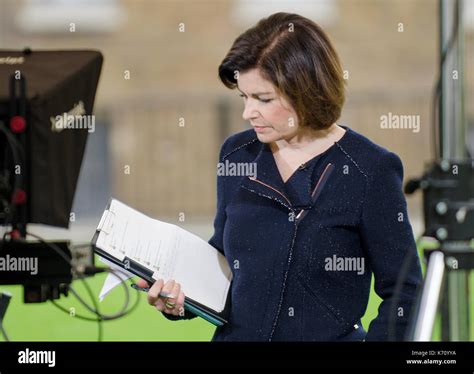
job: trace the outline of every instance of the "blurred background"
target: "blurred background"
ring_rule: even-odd
[[[280,11],[294,12],[314,20],[326,30],[340,55],[348,80],[347,100],[339,123],[349,127],[399,155],[404,164],[405,179],[422,174],[425,164],[432,158],[431,133],[431,115],[432,95],[438,68],[438,2],[433,0],[313,0],[309,1],[187,0],[0,0],[0,48],[15,50],[95,49],[103,52],[104,62],[95,102],[96,128],[89,136],[73,208],[75,218],[68,230],[32,225],[30,230],[49,239],[71,239],[76,243],[88,243],[111,195],[155,218],[179,225],[207,240],[211,235],[216,202],[215,171],[219,148],[228,135],[251,127],[242,118],[243,104],[236,91],[229,91],[218,80],[217,69],[236,37],[261,18]],[[12,340],[96,340],[97,325],[60,312],[49,303],[38,305],[23,305],[20,286],[7,286],[14,296],[4,323]],[[170,322],[147,305],[142,294],[142,302],[136,311],[123,319],[104,324],[104,340],[210,340],[214,328],[202,320]],[[474,1],[466,0],[464,19],[466,117],[470,127],[467,137],[473,144],[474,100]],[[381,116],[390,114],[419,116],[420,131],[381,128]],[[423,231],[421,193],[407,199],[415,237]],[[101,305],[105,310],[117,308],[122,301],[122,290],[117,290]],[[376,315],[379,298],[374,294],[363,322],[365,327]],[[65,308],[83,309],[71,298],[59,300]],[[95,293],[99,292],[104,277],[96,276],[91,283]]]

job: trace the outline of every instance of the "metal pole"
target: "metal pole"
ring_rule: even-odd
[[[467,156],[467,146],[465,140],[465,131],[463,67],[464,51],[463,46],[464,42],[463,21],[463,0],[454,1],[450,0],[440,0],[440,40],[441,56],[449,46],[449,42],[453,37],[453,30],[457,30],[457,36],[441,68],[440,120],[440,158],[452,161],[462,159]],[[443,325],[448,327],[449,332],[443,329],[442,339],[454,341],[469,339],[469,318],[468,271],[450,271],[446,279],[447,308],[442,308],[441,316]]]
[[[419,311],[416,317],[414,334],[413,335],[413,341],[430,341],[432,336],[433,328],[437,311],[442,288],[445,269],[444,254],[438,250],[430,254],[425,280],[422,291]]]
[[[439,108],[440,112],[440,155],[442,159],[461,159],[466,157],[467,153],[465,138],[464,91],[464,82],[463,63],[464,55],[463,16],[463,0],[454,1],[450,0],[440,0],[440,32],[440,56],[448,49],[450,40],[454,37],[452,32],[457,29],[457,36],[453,44],[451,49],[446,56],[443,66],[441,68],[441,89],[440,104]],[[453,26],[457,19],[457,27]],[[456,18],[456,12],[460,15]]]

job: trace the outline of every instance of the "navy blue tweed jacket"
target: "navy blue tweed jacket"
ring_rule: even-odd
[[[389,316],[396,280],[406,254],[415,256],[395,306],[395,337],[401,341],[406,331],[417,288],[421,281],[421,271],[414,238],[402,189],[403,167],[399,157],[346,126],[341,126],[347,130],[343,137],[326,151],[318,161],[311,164],[301,185],[299,206],[294,206],[285,193],[285,184],[282,179],[269,146],[259,141],[253,129],[234,134],[225,141],[220,152],[220,162],[229,164],[256,163],[256,177],[225,175],[217,177],[217,212],[214,223],[215,233],[208,242],[225,255],[232,269],[233,279],[231,286],[229,324],[216,329],[212,341],[298,341],[387,340]],[[383,299],[376,316],[366,332],[361,324],[361,317],[365,314],[373,275],[375,282],[375,291]],[[195,317],[187,311],[184,317],[165,316],[170,319],[187,319]]]

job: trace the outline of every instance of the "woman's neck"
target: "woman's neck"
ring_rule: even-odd
[[[287,139],[281,139],[271,143],[270,146],[273,152],[282,152],[286,153],[301,152],[311,154],[321,149],[331,145],[336,141],[340,139],[345,132],[346,131],[335,123],[328,128],[321,130],[316,130],[309,128],[303,128],[291,138]]]

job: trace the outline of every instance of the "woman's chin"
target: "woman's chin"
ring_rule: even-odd
[[[275,137],[271,134],[263,133],[256,132],[257,137],[260,142],[264,143],[268,143],[273,142]]]

